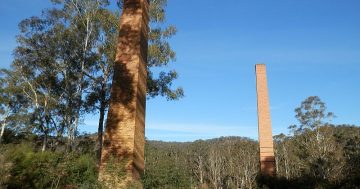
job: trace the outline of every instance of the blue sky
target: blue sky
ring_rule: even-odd
[[[181,76],[173,85],[185,88],[186,97],[178,101],[169,102],[161,97],[147,101],[146,124],[146,138],[169,141],[189,141],[224,136],[244,136],[257,139],[257,121],[254,64],[259,63],[267,64],[273,134],[288,133],[287,127],[291,124],[296,124],[294,109],[308,96],[317,95],[327,104],[328,110],[334,112],[337,116],[333,123],[340,124],[344,123],[360,125],[360,0],[296,0],[292,1],[286,0],[269,1],[265,0],[228,0],[224,1],[206,0],[187,1],[179,0],[168,0],[167,17],[168,24],[174,24],[180,31],[170,41],[177,54],[177,61],[166,69],[176,69]],[[33,15],[39,15],[42,9],[52,5],[47,0],[3,0],[0,6],[0,60],[1,67],[8,67],[12,58],[12,49],[16,46],[15,37],[18,32],[17,25],[19,21]],[[96,132],[97,115],[85,116],[85,124],[81,126],[81,131]]]

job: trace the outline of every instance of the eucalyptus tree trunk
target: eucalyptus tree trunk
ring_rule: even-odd
[[[98,157],[99,163],[101,160],[101,155],[103,144],[103,136],[104,126],[104,122],[106,107],[106,83],[103,83],[101,88],[100,101],[100,109],[99,111],[100,115],[98,129],[98,153]]]
[[[43,139],[43,142],[41,151],[44,152],[46,149],[48,138],[48,134],[45,132]]]
[[[2,142],[3,135],[4,133],[6,124],[4,120],[1,124],[1,128],[0,139],[0,145]]]
[[[74,0],[71,0],[72,4],[80,16],[82,20],[82,24],[84,25],[85,29],[85,36],[82,42],[83,44],[83,50],[82,48],[83,53],[81,59],[78,82],[77,84],[78,84],[77,90],[75,94],[76,103],[76,107],[73,124],[71,124],[72,129],[71,127],[69,134],[69,146],[71,151],[75,146],[76,133],[78,129],[80,116],[80,111],[82,104],[82,95],[84,90],[83,86],[84,78],[84,72],[86,72],[85,68],[86,60],[85,61],[88,51],[90,50],[89,46],[90,42],[90,38],[93,32],[93,18],[94,14],[97,10],[90,6],[92,5],[84,5],[84,7],[80,7],[79,8],[78,1]],[[86,10],[83,13],[81,10],[83,8]]]

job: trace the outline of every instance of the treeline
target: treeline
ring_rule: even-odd
[[[242,188],[246,189],[259,188],[287,188],[291,189],[338,188],[351,189],[360,187],[360,128],[352,125],[333,125],[328,123],[335,115],[331,112],[327,112],[325,104],[316,96],[311,96],[304,100],[295,111],[295,116],[300,124],[288,126],[292,135],[279,134],[274,137],[277,176],[272,178],[259,175],[259,161],[258,142],[252,139],[237,137],[225,137],[209,140],[201,140],[186,143],[153,141],[147,141],[145,148],[145,170],[142,176],[143,188],[205,188],[223,189]],[[1,147],[0,164],[0,186],[4,188],[101,188],[102,184],[97,181],[98,144],[96,135],[84,135],[79,138],[72,151],[68,150],[66,137],[50,136],[47,141],[48,150],[43,152],[43,134],[19,132],[9,128],[5,130]]]
[[[143,188],[205,188],[223,189],[242,188],[246,189],[259,188],[287,188],[291,189],[336,188],[352,189],[360,187],[360,128],[352,125],[333,125],[328,123],[334,116],[333,112],[328,112],[324,103],[316,96],[311,96],[304,100],[295,111],[295,116],[300,124],[288,126],[292,135],[281,134],[274,137],[277,176],[272,178],[259,175],[259,161],[258,142],[247,138],[235,137],[224,137],[217,139],[185,143],[153,141],[147,141],[145,148],[145,170],[142,176]],[[73,151],[68,151],[66,140],[63,137],[63,143],[59,143],[59,138],[55,136],[48,138],[49,151],[41,152],[43,135],[38,135],[34,133],[20,133],[15,130],[7,129],[4,136],[0,159],[1,167],[1,186],[9,188],[101,188],[101,184],[97,180],[97,170],[96,165],[98,161],[96,154],[97,144],[95,135],[81,136]]]
[[[360,127],[352,125],[327,125],[321,127],[317,130],[313,131],[309,131],[290,137],[282,134],[274,137],[276,150],[277,174],[280,181],[286,184],[291,188],[360,188]]]
[[[322,132],[326,132],[321,152],[306,142],[318,142],[310,138],[316,136],[316,131],[311,131],[293,136],[278,135],[274,137],[275,141],[277,174],[275,178],[263,178],[259,174],[258,142],[251,139],[239,137],[224,137],[208,140],[199,140],[187,143],[154,141],[146,141],[145,152],[145,169],[142,179],[144,187],[149,189],[160,188],[168,189],[175,188],[193,189],[198,188],[231,189],[240,188],[244,189],[267,188],[309,189],[320,188],[337,188],[352,189],[360,188],[360,128],[352,125],[329,125],[321,127]],[[3,144],[0,148],[0,188],[103,188],[97,179],[96,135],[85,135],[81,136],[75,150],[71,152],[66,152],[66,146],[60,146],[55,150],[41,151],[41,141],[37,135],[25,136],[6,131]]]
[[[295,116],[298,120],[299,124],[289,126],[290,135],[281,134],[274,136],[275,153],[277,174],[275,178],[265,177],[259,174],[259,167],[258,142],[250,139],[238,137],[224,137],[217,139],[187,143],[148,142],[146,148],[146,170],[144,174],[144,188],[213,188],[217,189],[234,188],[287,188],[291,189],[336,188],[360,188],[360,128],[353,125],[334,125],[329,123],[335,116],[333,112],[328,112],[325,104],[318,96],[309,96],[295,110]]]
[[[323,137],[323,142],[319,148],[315,147],[317,141],[311,137],[316,136],[316,131],[311,131],[294,136],[286,136],[282,134],[275,136],[276,161],[277,174],[276,178],[264,178],[259,175],[259,169],[258,142],[247,138],[235,137],[225,137],[209,140],[200,140],[190,143],[171,143],[155,141],[148,141],[146,148],[146,169],[143,181],[145,188],[202,188],[231,189],[240,188],[244,189],[265,188],[307,189],[324,188],[347,188],[349,189],[360,188],[360,128],[355,126],[347,125],[330,125],[322,127],[320,132],[327,132]]]
[[[162,142],[158,141],[148,141],[146,145],[145,152],[146,160],[145,165],[146,169],[144,175],[143,183],[145,188],[256,188],[256,177],[259,171],[258,158],[258,145],[256,141],[247,138],[235,137],[222,137],[222,138],[207,140],[199,140],[194,142],[188,143]]]

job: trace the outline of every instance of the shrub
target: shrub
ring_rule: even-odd
[[[21,189],[33,188],[37,189],[48,188],[101,188],[97,180],[97,170],[95,158],[88,154],[53,152],[49,151],[41,152],[36,152],[32,146],[25,144],[21,144],[19,145],[8,145],[5,147],[4,154],[5,164],[12,164],[7,170],[8,178],[4,181],[3,185],[10,189],[12,188]]]

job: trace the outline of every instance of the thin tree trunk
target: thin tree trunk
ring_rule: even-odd
[[[75,149],[76,141],[75,142],[76,138],[76,133],[78,129],[79,120],[80,112],[79,112],[80,110],[78,109],[76,114],[75,117],[74,126],[72,132],[70,143],[70,149],[71,151]]]
[[[81,67],[79,79],[78,83],[79,85],[75,94],[76,94],[77,102],[77,108],[75,116],[74,125],[74,126],[72,129],[72,133],[70,133],[70,151],[72,151],[75,147],[76,141],[75,143],[76,136],[76,132],[78,128],[80,115],[80,112],[82,100],[83,87],[82,84],[84,80],[85,61],[86,57],[86,53],[88,49],[88,46],[90,35],[91,37],[92,29],[88,27],[90,27],[91,22],[89,17],[86,18],[86,23],[84,23],[86,27],[86,35],[84,41],[83,54],[81,63]],[[81,14],[80,10],[78,13]],[[77,7],[77,6],[75,3],[74,5]]]
[[[41,151],[44,152],[46,150],[47,140],[48,136],[47,135],[49,134],[45,133],[44,135],[42,149]]]
[[[72,115],[70,115],[69,122],[67,128],[68,126],[68,132],[67,130],[68,134],[67,139],[68,139],[67,144],[67,151],[70,152],[73,150],[73,142],[74,144],[73,140],[75,135],[75,127],[77,120],[77,115]],[[72,116],[73,116],[75,117],[73,118]]]
[[[80,116],[80,112],[82,100],[81,94],[82,94],[83,89],[80,85],[76,94],[76,105],[75,103],[76,108],[74,117],[74,121],[68,126],[70,126],[69,131],[69,137],[68,135],[69,141],[69,150],[71,151],[75,149],[76,141],[76,133],[78,129],[79,122]],[[82,77],[80,81],[81,84],[83,81],[83,76],[80,77]]]
[[[106,107],[106,77],[101,86],[100,101],[100,115],[98,127],[98,145],[99,143],[98,150],[98,159],[100,163],[101,161],[101,156],[103,144],[103,138],[104,126],[104,122]]]
[[[99,123],[98,128],[98,157],[99,163],[101,160],[101,155],[103,144],[103,135],[104,125],[105,109],[105,102],[101,102]]]
[[[4,135],[5,126],[5,124],[6,126],[5,121],[1,124],[1,128],[0,139],[0,144],[2,143],[3,133]]]

